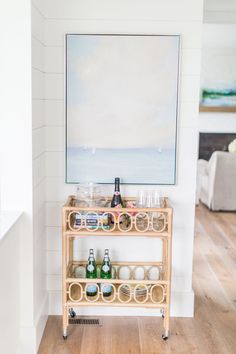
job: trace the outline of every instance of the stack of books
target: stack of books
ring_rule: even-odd
[[[75,220],[74,227],[76,228],[80,228],[82,223],[85,227],[92,229],[102,228],[105,229],[109,229],[109,219],[108,214],[100,213],[96,214],[92,213],[82,213],[80,214],[76,214],[75,216]]]

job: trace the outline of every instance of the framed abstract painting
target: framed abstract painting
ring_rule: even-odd
[[[225,26],[219,26],[216,24],[203,24],[202,43],[201,68],[200,93],[200,104],[199,108],[200,112],[228,112],[231,114],[236,112],[236,45],[235,38],[236,32],[234,27],[229,25]],[[217,117],[216,115],[212,115],[212,118]]]
[[[119,175],[122,179],[122,183],[133,184],[175,184],[176,178],[176,149],[179,67],[180,35],[132,35],[66,34],[66,91],[65,95],[66,121],[66,183],[79,183],[89,181],[100,183],[113,183],[115,177]]]

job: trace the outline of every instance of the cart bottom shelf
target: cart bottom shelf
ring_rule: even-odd
[[[83,301],[78,303],[69,301],[65,303],[65,306],[69,308],[69,307],[73,308],[74,307],[89,307],[93,306],[97,307],[101,306],[102,307],[127,307],[135,307],[154,308],[160,309],[165,308],[167,308],[167,304],[166,303],[156,304],[148,302],[149,303],[138,303],[134,301],[130,301],[129,303],[120,303],[119,301],[115,301],[111,303],[107,302],[99,301],[95,302],[91,302]]]
[[[67,295],[66,303],[72,304],[74,306],[108,306],[147,307],[156,307],[160,305],[160,307],[166,307],[166,295],[167,285],[162,284],[158,283],[146,284],[139,283],[133,284],[127,284],[123,283],[119,284],[115,284],[111,282],[109,285],[111,291],[109,296],[105,296],[103,292],[101,283],[92,283],[93,291],[95,288],[96,294],[93,296],[88,296],[87,291],[89,284],[77,282],[73,282],[68,284]]]

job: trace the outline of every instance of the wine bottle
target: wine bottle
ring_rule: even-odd
[[[111,279],[112,275],[112,267],[109,256],[109,250],[105,248],[105,252],[103,261],[101,269],[101,279]],[[112,288],[111,284],[107,283],[101,283],[101,291],[103,295],[103,296],[107,297],[111,295],[112,293]]]
[[[111,202],[111,207],[114,208],[118,205],[122,206],[122,198],[120,192],[120,178],[116,177],[115,180],[115,188],[113,196]],[[113,225],[115,221],[115,218],[111,214],[110,220]],[[119,223],[122,223],[123,221],[123,217],[120,217],[119,219]]]
[[[115,207],[120,204],[122,205],[122,200],[120,192],[120,178],[116,177],[115,180],[115,189],[112,199],[111,203],[111,207]]]
[[[97,277],[97,268],[95,259],[94,254],[94,250],[92,249],[89,250],[89,254],[88,261],[86,267],[86,278],[91,279],[96,279]],[[97,287],[95,283],[88,283],[86,289],[86,295],[89,296],[96,296],[97,294]]]

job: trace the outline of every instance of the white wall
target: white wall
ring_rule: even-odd
[[[0,241],[0,278],[2,286],[1,285],[0,302],[0,352],[6,354],[13,354],[17,353],[20,340],[20,335],[21,321],[20,310],[21,278],[20,249],[20,244],[22,236],[22,218],[16,219],[14,218],[15,223],[6,233]],[[14,264],[11,266],[11,262]]]
[[[31,1],[32,37],[32,135],[33,183],[33,239],[34,271],[33,276],[34,284],[33,289],[34,299],[33,303],[34,307],[34,322],[36,330],[36,346],[39,345],[44,327],[46,323],[48,310],[48,295],[46,287],[46,243],[45,220],[45,133],[44,122],[45,100],[45,86],[44,59],[45,55],[44,34],[44,27],[43,2],[40,0]]]
[[[31,154],[32,150],[31,127],[31,62],[30,11],[30,6],[28,0],[24,0],[20,6],[16,0],[12,0],[1,5],[0,12],[1,19],[0,24],[1,51],[5,54],[0,56],[0,69],[1,79],[0,83],[1,109],[0,127],[1,157],[2,208],[7,210],[22,209],[31,212],[32,161]],[[14,13],[11,8],[15,8]]]
[[[204,0],[204,18],[203,16],[204,23],[235,23],[236,21],[236,4],[235,0]]]
[[[1,158],[2,208],[6,210],[20,210],[24,213],[21,218],[21,228],[15,228],[8,243],[8,250],[6,249],[7,243],[5,243],[4,252],[8,257],[9,263],[3,270],[20,274],[19,284],[16,283],[16,292],[18,288],[18,302],[12,304],[13,310],[12,315],[14,319],[14,307],[18,304],[18,311],[16,311],[16,321],[20,321],[20,340],[17,345],[18,353],[30,354],[34,353],[34,340],[33,295],[33,253],[32,230],[32,128],[31,111],[32,107],[31,94],[31,12],[29,0],[0,2],[0,31],[1,41],[0,74],[1,79],[0,83],[1,133]],[[13,237],[15,237],[15,244],[19,254],[14,257],[15,249],[10,248],[10,242],[14,243]],[[16,342],[17,338],[13,336],[11,340]],[[0,352],[5,353],[4,349],[0,348]],[[4,276],[1,276],[1,285],[3,280]],[[20,261],[17,265],[18,256]],[[11,259],[12,253],[14,258]]]
[[[220,113],[216,112],[218,113],[200,113],[199,116],[199,132],[208,132],[213,133],[211,132],[220,133],[236,133],[236,113]]]
[[[130,0],[114,1],[103,0],[98,2],[94,0],[82,1],[74,0],[67,2],[60,0],[45,1],[45,24],[46,28],[45,37],[45,91],[46,167],[46,216],[47,238],[47,282],[49,294],[49,314],[61,314],[61,207],[69,193],[73,193],[76,188],[64,184],[64,107],[64,33],[110,33],[181,34],[182,42],[181,57],[180,94],[180,111],[178,125],[178,150],[177,185],[160,188],[165,195],[169,196],[174,207],[173,264],[173,283],[172,314],[179,316],[191,316],[193,312],[192,271],[195,183],[196,173],[199,88],[201,48],[202,1],[196,0],[192,1],[182,0],[177,2],[154,0],[145,1],[141,0],[135,1]],[[77,243],[77,252],[82,258],[87,258],[88,249],[91,245],[96,249],[102,250],[106,247],[110,248],[113,259],[154,259],[156,255],[155,244],[158,249],[158,242],[144,238],[135,241],[130,238],[121,241],[113,238],[105,239],[91,238],[87,241],[83,240]],[[126,186],[121,188],[124,195],[133,195],[137,194],[138,186]],[[121,311],[94,308],[85,310],[89,313],[121,313]],[[136,310],[126,311],[122,313],[153,314],[154,310],[148,311]],[[112,192],[111,186],[108,193]]]
[[[4,315],[8,310],[8,316],[12,315],[11,340],[7,334],[5,338],[8,342],[8,349],[2,347],[0,342],[0,352],[14,354],[16,347],[19,354],[32,354],[36,352],[44,327],[48,310],[47,306],[45,246],[44,177],[44,116],[44,80],[43,68],[44,58],[42,36],[44,30],[43,17],[35,5],[29,0],[17,1],[12,0],[2,3],[0,8],[1,44],[2,54],[0,58],[1,84],[1,113],[1,144],[1,159],[2,209],[7,210],[21,210],[23,214],[20,222],[13,228],[0,248],[3,255],[1,261],[6,263],[7,257],[9,264],[1,265],[1,281],[4,285],[4,271],[11,279],[9,283],[9,293],[5,292],[1,298],[1,305],[6,307],[6,311],[0,312]],[[12,306],[2,302],[7,299],[7,293],[12,300]],[[15,281],[15,294],[10,294],[11,287]],[[19,324],[19,337],[15,333]],[[32,37],[31,34],[31,17],[32,19]],[[41,1],[36,1],[38,6]]]
[[[236,24],[203,24],[202,44],[201,84],[201,87],[206,86],[212,83],[217,83],[228,81],[232,78],[236,81]],[[199,113],[199,132],[236,132],[236,113],[225,113],[219,112],[215,113],[209,112]]]

